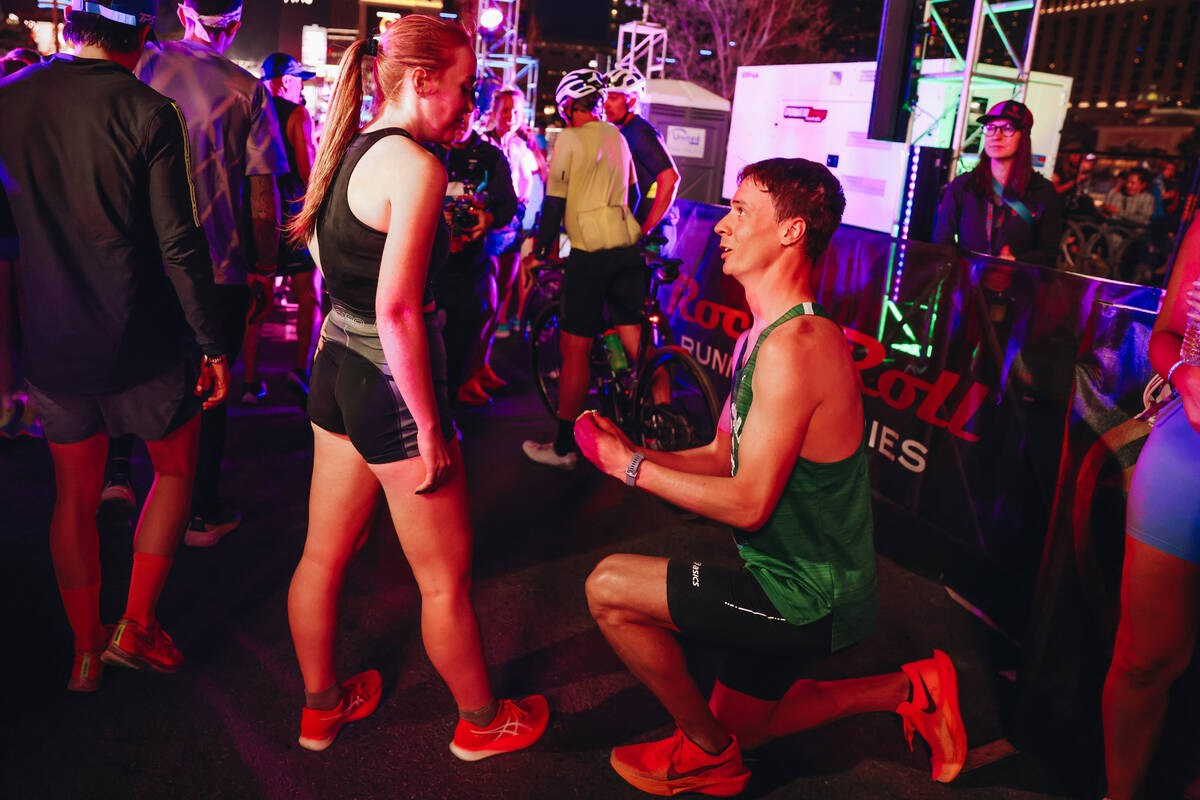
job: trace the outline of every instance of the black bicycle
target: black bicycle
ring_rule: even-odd
[[[642,323],[641,352],[637,362],[622,368],[620,355],[610,359],[611,340],[606,347],[604,335],[595,336],[590,355],[590,379],[586,405],[612,419],[634,441],[652,449],[676,451],[702,446],[712,441],[716,434],[719,408],[712,388],[700,364],[684,349],[676,345],[657,297],[659,288],[673,283],[679,276],[679,259],[664,259],[644,249],[652,276],[648,299],[640,314]],[[532,368],[541,399],[551,416],[556,416],[561,358],[559,343],[559,305],[556,301],[543,309],[530,327]]]

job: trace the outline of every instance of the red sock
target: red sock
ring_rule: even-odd
[[[144,627],[149,628],[155,623],[155,607],[169,571],[173,562],[172,558],[150,553],[135,552],[125,617],[133,620]]]
[[[104,629],[101,623],[99,613],[99,602],[100,582],[92,586],[80,589],[70,589],[60,588],[60,593],[75,639],[75,649],[80,650],[92,651],[103,649],[107,643]]]

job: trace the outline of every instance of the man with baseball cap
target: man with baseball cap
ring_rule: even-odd
[[[63,34],[73,49],[0,81],[0,171],[20,236],[25,307],[22,355],[31,396],[40,410],[55,469],[57,496],[50,526],[50,550],[62,599],[75,639],[75,657],[67,689],[86,692],[98,689],[103,662],[173,673],[183,659],[157,621],[155,607],[186,523],[196,459],[200,409],[219,405],[228,390],[229,372],[215,322],[216,303],[208,244],[198,218],[189,167],[187,132],[179,107],[131,74],[155,20],[155,0],[72,0]],[[109,436],[132,434],[146,441],[156,476],[136,530],[128,604],[115,632],[101,624],[99,612],[100,568],[96,515]]]
[[[241,24],[242,0],[180,0],[176,12],[184,28],[184,39],[145,49],[135,71],[138,77],[179,104],[187,121],[199,215],[208,238],[219,300],[221,341],[233,361],[243,341],[251,295],[248,280],[249,272],[270,273],[276,269],[280,230],[280,202],[276,177],[289,171],[284,143],[265,85],[222,55],[232,44]],[[204,413],[191,521],[184,542],[193,546],[211,546],[240,523],[240,514],[230,502],[218,499],[218,484],[227,426],[226,410],[222,407]],[[256,264],[249,263],[246,244],[239,230],[245,185],[248,192]]]
[[[1008,99],[995,105],[979,119],[983,129],[983,150],[974,169],[951,182],[943,194],[936,214],[933,241],[939,244],[957,244],[960,248],[999,258],[1054,267],[1063,227],[1061,201],[1052,183],[1033,170],[1031,135],[1033,115],[1023,103]]]
[[[268,91],[283,137],[288,163],[288,172],[277,177],[284,224],[300,212],[315,156],[312,119],[304,104],[301,82],[315,77],[315,73],[303,69],[298,61],[287,53],[277,52],[268,56],[261,65],[262,80]],[[315,264],[306,247],[293,245],[282,235],[279,243],[278,270],[273,274],[254,275],[252,280],[264,285],[261,295],[267,299],[262,315],[256,319],[252,313],[244,340],[244,373],[242,403],[255,404],[265,393],[265,385],[257,376],[257,342],[262,322],[271,302],[274,274],[290,279],[298,302],[297,323],[297,347],[293,368],[286,376],[288,385],[302,402],[307,400],[309,381],[309,354],[317,304],[314,284]],[[253,247],[252,238],[246,245]]]

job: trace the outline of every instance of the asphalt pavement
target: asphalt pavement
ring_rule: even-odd
[[[522,439],[548,437],[554,428],[531,387],[523,344],[515,338],[497,344],[496,366],[511,381],[490,406],[460,412],[476,542],[474,596],[495,688],[503,696],[545,692],[553,708],[549,731],[530,751],[467,764],[447,752],[455,720],[453,701],[420,646],[418,593],[389,522],[382,517],[349,570],[342,601],[337,663],[344,676],[373,666],[384,675],[384,699],[374,716],[345,728],[327,752],[311,753],[297,746],[303,690],[288,631],[285,594],[304,541],[311,466],[311,433],[306,417],[285,387],[282,368],[293,345],[283,345],[287,319],[276,311],[262,349],[271,393],[258,407],[233,402],[222,491],[244,512],[241,526],[212,549],[181,548],[160,605],[159,618],[186,656],[180,672],[169,676],[110,668],[95,695],[65,692],[71,660],[71,636],[55,585],[46,536],[54,495],[52,466],[44,441],[0,439],[0,575],[8,625],[0,798],[251,798],[319,800],[342,798],[645,798],[622,781],[607,764],[611,746],[669,734],[668,716],[615,657],[586,610],[584,578],[599,560],[614,551],[735,561],[729,531],[602,476],[587,464],[568,474],[530,463],[519,451]],[[880,557],[880,622],[871,638],[829,659],[812,678],[831,679],[889,672],[940,647],[956,661],[971,754],[963,774],[951,785],[934,784],[922,742],[911,752],[895,713],[867,714],[777,741],[747,756],[754,776],[744,796],[752,798],[1044,798],[1086,796],[1053,765],[1011,748],[1006,735],[1015,657],[1011,647],[953,601],[943,587]],[[131,530],[110,520],[102,528],[103,618],[115,622],[123,606],[131,560]],[[689,647],[689,658],[700,681],[711,681],[720,653]],[[135,462],[135,489],[144,497],[151,475],[142,450]]]

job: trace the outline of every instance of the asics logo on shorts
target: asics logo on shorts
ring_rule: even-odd
[[[701,562],[694,561],[691,568],[692,582],[693,587],[698,588],[700,587],[700,572]]]

